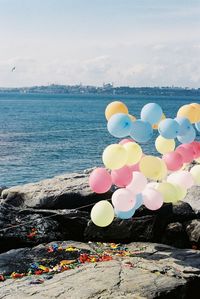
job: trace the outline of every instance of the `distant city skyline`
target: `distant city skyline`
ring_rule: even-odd
[[[154,0],[31,0],[0,0],[0,34],[1,38],[0,57],[0,87],[21,87],[39,85],[45,85],[53,83],[58,84],[72,85],[80,82],[84,85],[91,85],[100,86],[105,82],[113,82],[114,86],[178,86],[200,88],[200,0],[170,0],[166,1]]]

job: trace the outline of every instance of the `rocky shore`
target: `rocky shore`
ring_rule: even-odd
[[[141,207],[132,219],[126,220],[115,219],[109,227],[103,228],[96,227],[90,220],[90,211],[92,204],[101,199],[109,199],[112,192],[102,195],[93,194],[88,185],[88,178],[90,170],[83,173],[63,175],[36,183],[13,187],[8,189],[0,188],[1,197],[0,202],[0,275],[10,275],[14,272],[26,272],[28,266],[39,258],[45,258],[40,248],[48,248],[50,242],[62,244],[66,243],[87,250],[92,250],[89,241],[96,242],[112,242],[125,244],[131,250],[140,245],[146,248],[143,255],[130,256],[125,258],[118,257],[104,263],[87,263],[76,269],[57,274],[50,280],[45,279],[44,284],[29,287],[30,277],[25,277],[19,280],[6,280],[0,283],[0,298],[30,298],[39,298],[43,296],[47,298],[125,298],[193,298],[200,280],[200,222],[200,187],[191,188],[185,200],[177,205],[166,204],[159,210],[154,212]]]

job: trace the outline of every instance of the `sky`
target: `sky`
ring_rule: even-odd
[[[104,83],[113,82],[114,86],[167,86],[200,87],[200,0],[53,0],[0,0],[0,87],[17,87],[37,85],[58,84],[72,85],[73,84],[96,85],[100,86]],[[11,71],[15,65],[16,71]]]

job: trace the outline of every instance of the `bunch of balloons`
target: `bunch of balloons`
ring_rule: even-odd
[[[154,103],[149,103],[142,108],[139,119],[129,113],[127,106],[123,102],[116,101],[111,103],[106,107],[105,114],[107,121],[107,129],[112,136],[123,139],[117,143],[107,146],[103,152],[102,159],[105,167],[96,168],[91,174],[89,180],[89,184],[92,190],[97,193],[104,193],[110,190],[113,184],[117,187],[112,196],[112,204],[108,201],[104,200],[100,201],[94,205],[91,211],[91,218],[94,224],[101,227],[107,226],[111,224],[115,216],[121,219],[128,219],[132,217],[137,209],[142,205],[151,210],[158,210],[163,204],[163,202],[175,204],[186,196],[187,190],[196,184],[200,184],[200,142],[195,141],[197,131],[200,131],[200,104],[194,103],[182,106],[178,111],[175,119],[167,118],[158,104]],[[159,134],[155,141],[155,148],[161,156],[145,155],[140,144],[149,141],[153,136],[153,130],[158,130]],[[198,163],[189,170],[191,171],[186,170],[188,164],[194,160]],[[181,143],[176,147],[177,142]]]

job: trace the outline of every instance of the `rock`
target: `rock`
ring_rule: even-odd
[[[193,187],[189,189],[186,196],[184,200],[185,202],[189,203],[193,210],[197,212],[200,211],[200,186],[193,186]]]
[[[132,256],[120,257],[114,257],[113,261],[84,264],[77,268],[54,275],[52,279],[48,280],[44,274],[38,278],[45,280],[43,284],[32,285],[31,282],[36,280],[38,277],[31,276],[16,280],[12,280],[8,279],[4,282],[0,283],[0,299],[12,299],[17,298],[26,299],[31,298],[35,299],[44,298],[58,298],[63,299],[67,298],[76,299],[109,299],[120,298],[118,299],[165,298],[188,299],[197,298],[199,292],[200,274],[200,251],[177,249],[165,245],[146,243],[132,243],[127,246],[128,250],[133,252]],[[32,262],[36,262],[42,258],[46,258],[46,249],[50,244],[40,245],[32,249],[23,249],[13,250],[5,254],[0,254],[0,272],[9,273],[14,270],[17,271],[19,265],[22,270],[26,270]],[[61,246],[72,245],[83,250],[94,250],[93,244],[86,244],[71,242],[65,242],[60,244]],[[137,249],[143,247],[145,251],[138,254],[133,254]],[[15,257],[20,262],[16,268],[15,261]],[[54,254],[54,259],[64,258]],[[66,258],[70,258],[67,252]],[[76,258],[76,254],[72,257]]]
[[[30,247],[55,240],[68,240],[72,239],[78,241],[87,241],[92,240],[96,241],[119,242],[125,243],[135,241],[163,242],[163,243],[179,247],[191,247],[191,244],[187,242],[187,235],[185,232],[185,224],[178,232],[176,226],[169,224],[177,222],[181,225],[193,219],[197,219],[198,215],[194,213],[187,202],[174,207],[170,204],[164,204],[160,210],[152,212],[142,207],[131,219],[125,220],[115,219],[109,227],[102,228],[95,226],[90,220],[90,212],[76,209],[71,210],[67,209],[57,210],[35,209],[29,208],[17,208],[4,202],[0,204],[0,253],[13,248]]]
[[[195,244],[199,246],[198,247],[200,246],[200,219],[197,219],[193,220],[187,223],[186,227],[186,231],[188,235],[190,242]]]
[[[189,239],[184,227],[181,223],[177,222],[173,223],[168,224],[162,237],[161,238],[162,243],[175,246],[175,247],[182,248],[189,248],[190,246],[190,244]]]
[[[89,176],[91,170],[89,170],[79,174],[75,173],[71,174],[67,174],[55,177],[51,179],[47,179],[36,183],[27,184],[13,187],[3,190],[2,195],[5,202],[14,206],[24,208],[28,207],[40,209],[72,209],[94,203],[102,199],[108,199],[111,195],[111,191],[104,194],[97,194],[92,192],[88,184]]]

